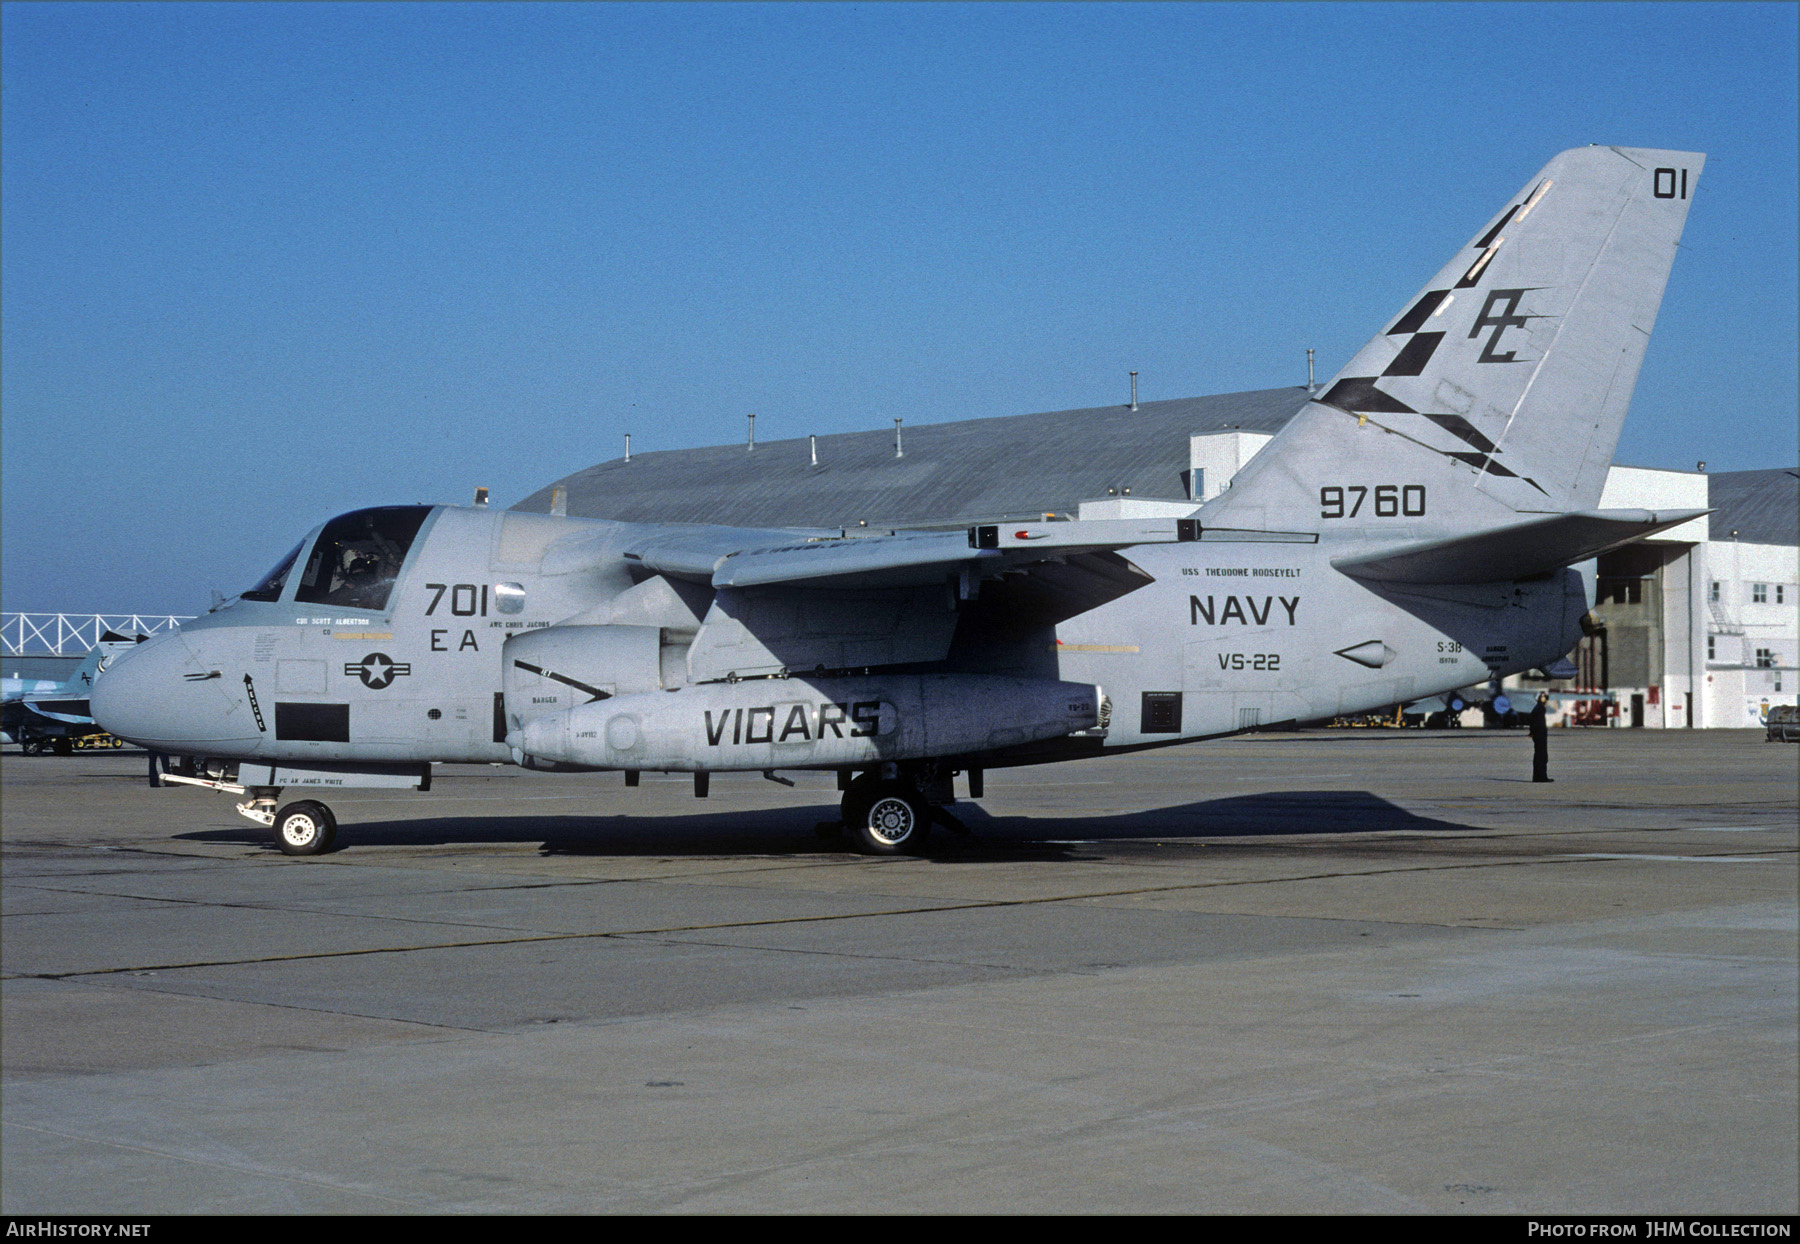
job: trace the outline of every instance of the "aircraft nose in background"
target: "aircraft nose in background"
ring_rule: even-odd
[[[181,634],[173,634],[149,640],[117,658],[97,680],[89,703],[96,723],[118,737],[156,750],[181,751],[203,745],[231,744],[236,751],[255,746],[260,734],[249,713],[242,710],[226,681],[230,672],[208,661]]]

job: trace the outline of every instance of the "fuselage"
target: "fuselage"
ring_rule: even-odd
[[[650,705],[676,729],[691,715],[692,740],[645,768],[733,770],[848,765],[830,746],[856,730],[857,704],[900,705],[897,678],[923,679],[906,705],[958,703],[987,732],[944,734],[943,757],[981,755],[988,766],[1046,758],[1042,731],[1010,748],[1007,716],[1026,712],[1026,684],[1094,687],[1085,719],[1058,726],[1086,751],[1152,746],[1390,706],[1551,662],[1574,647],[1589,600],[1583,575],[1570,569],[1528,581],[1451,587],[1379,586],[1345,576],[1330,565],[1355,539],[1325,535],[1148,545],[1121,550],[1143,583],[1085,612],[978,644],[960,623],[941,658],[893,669],[850,669],[741,680],[691,677],[686,654],[708,616],[709,590],[687,586],[684,596],[643,591],[647,576],[626,551],[647,529],[634,524],[441,505],[358,511],[315,529],[287,562],[250,593],[118,657],[93,693],[94,716],[110,732],[158,751],[249,762],[529,762],[520,745],[531,717],[581,708],[604,738],[608,703]],[[533,632],[584,625],[618,651],[573,682],[518,655],[546,648]],[[786,713],[807,704],[803,735],[790,729],[779,754],[745,743],[743,713]],[[585,767],[629,767],[611,752]],[[977,608],[949,589],[945,609]],[[736,740],[719,721],[735,703]]]

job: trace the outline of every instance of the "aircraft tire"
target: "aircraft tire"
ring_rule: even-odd
[[[67,736],[54,738],[51,745],[55,754],[59,756],[66,756],[71,755],[74,749],[72,741]]]
[[[317,855],[328,851],[334,843],[337,828],[334,816],[326,806],[316,801],[302,800],[284,806],[277,812],[274,825],[278,847],[284,854],[295,856]]]
[[[894,781],[879,781],[865,785],[859,779],[845,795],[843,803],[845,824],[865,854],[893,855],[919,852],[930,829],[930,807],[910,786]]]
[[[41,753],[43,749],[43,745],[40,741],[33,739],[28,739],[21,744],[23,754],[27,756],[35,756]]]

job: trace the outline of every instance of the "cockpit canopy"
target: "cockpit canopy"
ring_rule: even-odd
[[[275,602],[279,599],[287,578],[304,545],[304,540],[285,555],[276,565],[260,579],[254,587],[241,593],[241,599],[258,601]]]
[[[295,602],[372,611],[384,610],[411,546],[431,506],[389,506],[359,510],[335,518],[324,526],[307,556],[293,596]],[[304,540],[251,589],[242,594],[243,600],[278,601],[304,547]]]

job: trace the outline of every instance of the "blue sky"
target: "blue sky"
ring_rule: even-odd
[[[239,591],[317,521],[361,504],[466,500],[483,483],[501,505],[618,452],[735,441],[755,410],[759,440],[1121,401],[1132,368],[1146,400],[1303,382],[1307,346],[1329,377],[1557,150],[1593,142],[1706,151],[1708,162],[1618,455],[1626,463],[1728,471],[1796,462],[1797,23],[1794,4],[1145,5],[68,5],[0,5],[1,592],[7,609],[200,612],[211,588]]]

